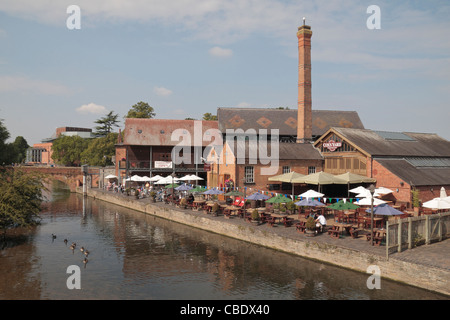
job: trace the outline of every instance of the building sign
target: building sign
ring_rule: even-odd
[[[328,142],[324,142],[323,145],[323,147],[328,149],[328,150],[332,152],[336,150],[338,148],[342,146],[342,142],[337,142],[333,140],[329,140]]]
[[[171,168],[173,167],[172,162],[173,161],[155,161],[154,164],[154,168],[160,169],[161,168]]]
[[[211,171],[211,164],[207,163],[204,163],[204,170],[207,171]]]

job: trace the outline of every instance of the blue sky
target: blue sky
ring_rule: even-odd
[[[76,1],[26,0],[1,0],[0,5],[0,114],[13,139],[21,134],[31,145],[51,136],[57,127],[67,126],[94,127],[94,122],[111,110],[119,114],[123,128],[123,117],[135,102],[144,101],[154,107],[157,118],[180,119],[191,117],[199,119],[206,112],[216,113],[217,107],[285,107],[296,108],[298,55],[296,32],[304,17],[313,30],[312,53],[313,110],[356,110],[367,129],[393,131],[432,132],[450,140],[450,4],[447,0],[439,1],[349,1],[199,0],[80,0]],[[81,30],[69,30],[66,25],[68,5],[77,4],[81,10]],[[378,5],[381,11],[381,30],[369,30],[365,22],[372,15],[366,12],[369,5]]]

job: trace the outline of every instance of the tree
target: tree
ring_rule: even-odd
[[[0,119],[0,166],[4,163],[9,163],[9,157],[10,149],[7,144],[6,141],[10,136],[9,132],[5,126],[3,124],[3,119]]]
[[[23,136],[18,136],[16,138],[12,144],[14,158],[11,160],[16,163],[21,163],[25,160],[26,156],[26,152],[29,147],[29,146],[26,140]]]
[[[208,120],[212,121],[210,120],[215,121],[213,120],[217,121],[218,119],[217,120],[217,115],[213,115],[210,113],[207,113],[203,114],[203,120]]]
[[[43,198],[42,193],[45,189],[44,185],[46,177],[38,173],[27,173],[17,168],[5,168],[0,170],[0,190],[3,190],[0,194],[0,227],[3,231],[4,237],[8,228],[23,226],[28,226],[37,222],[36,220],[41,209],[41,205]]]
[[[69,166],[79,166],[84,160],[81,155],[88,147],[88,139],[84,139],[78,136],[66,136],[62,135],[53,142],[52,149],[52,159],[58,164]]]
[[[136,104],[132,106],[125,118],[153,118],[156,114],[154,111],[153,107],[151,107],[148,103],[140,101]]]
[[[102,166],[113,165],[112,158],[115,154],[115,146],[118,137],[118,133],[109,133],[107,136],[93,139],[90,140],[88,146],[81,154],[81,159],[86,160],[87,165],[96,166]]]
[[[96,130],[94,134],[97,136],[105,136],[111,132],[112,132],[113,128],[114,127],[118,127],[118,122],[119,122],[118,118],[118,114],[114,114],[111,110],[106,116],[99,119],[94,122],[100,126],[96,126],[95,129]]]

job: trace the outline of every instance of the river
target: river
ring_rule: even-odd
[[[30,299],[34,300],[105,299],[202,300],[281,300],[328,299],[335,300],[406,299],[447,299],[441,295],[383,279],[381,283],[381,289],[368,289],[366,284],[369,275],[355,272],[218,235],[89,198],[54,187],[43,207],[41,223],[36,227],[14,230],[0,247],[0,299],[7,300]],[[81,289],[69,289],[67,279],[73,275],[68,269],[69,265],[79,267],[79,281]],[[83,262],[85,255],[80,250],[81,246],[89,250],[88,263]],[[76,243],[75,251],[69,248],[72,242]]]

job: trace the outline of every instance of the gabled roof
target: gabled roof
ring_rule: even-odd
[[[344,139],[373,157],[428,157],[450,157],[450,141],[444,139],[433,133],[392,132],[381,131],[377,131],[366,129],[344,128],[338,128],[336,127],[329,130],[334,132]],[[318,146],[321,141],[317,140],[314,145]]]
[[[249,129],[254,129],[257,131],[260,129],[266,129],[270,132],[271,129],[279,129],[279,134],[283,136],[297,136],[297,109],[291,109],[287,110],[283,109],[263,108],[218,108],[217,112],[219,124],[219,130],[225,133],[227,129],[242,129],[245,131]],[[313,136],[319,136],[326,132],[331,127],[341,127],[364,128],[357,112],[353,111],[321,110],[312,110],[312,132]]]
[[[198,143],[204,146],[208,145],[215,139],[208,140],[216,133],[221,136],[217,129],[218,125],[217,121],[191,120],[178,120],[156,119],[146,119],[128,118],[125,120],[124,139],[123,145],[171,146],[179,145],[182,141],[193,146]]]

